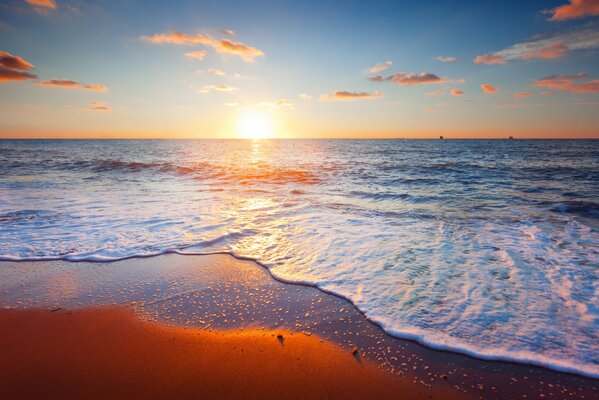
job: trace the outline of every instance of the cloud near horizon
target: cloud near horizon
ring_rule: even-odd
[[[37,79],[37,75],[32,72],[33,65],[22,58],[0,50],[0,82],[21,81],[32,79]]]
[[[223,76],[227,74],[223,71],[215,68],[211,68],[205,71],[208,73],[217,76]]]
[[[551,21],[561,21],[599,15],[599,2],[595,0],[570,0],[568,4],[562,5],[550,10],[544,12],[552,15],[550,18]]]
[[[496,86],[491,84],[485,83],[486,84],[481,84],[481,89],[486,93],[496,93],[500,90]]]
[[[90,106],[90,110],[97,111],[112,111],[112,109],[107,103],[103,102],[94,101],[90,101],[89,103],[91,107]]]
[[[444,83],[452,81],[447,78],[442,78],[434,74],[425,72],[417,73],[410,73],[398,72],[394,74],[387,77],[383,77],[382,75],[377,75],[366,77],[371,81],[376,82],[380,82],[389,81],[394,83],[398,85],[406,86],[410,86],[426,84],[439,84]]]
[[[336,92],[324,94],[320,96],[320,101],[347,101],[367,99],[375,99],[384,97],[382,93],[378,92],[373,93],[363,92],[340,91],[336,91]]]
[[[86,90],[91,91],[104,92],[108,90],[106,86],[94,84],[85,84],[74,81],[73,80],[52,78],[52,79],[45,81],[40,81],[36,84],[40,86],[51,87],[56,87],[70,89]]]
[[[589,50],[599,48],[599,30],[596,25],[587,25],[587,26],[564,32],[541,36],[532,40],[515,44],[503,50],[488,54],[476,57],[473,61],[478,64],[482,63],[487,64],[504,64],[510,61],[517,60],[556,59],[564,57],[569,51],[578,50]]]
[[[451,91],[451,95],[454,96],[463,96],[464,94],[465,93],[461,90],[456,89],[452,89]]]
[[[254,61],[257,57],[265,55],[262,51],[258,49],[241,42],[237,42],[227,39],[215,39],[210,36],[201,34],[193,35],[189,35],[179,32],[170,32],[166,33],[158,33],[148,36],[142,36],[141,39],[154,44],[172,44],[193,46],[199,44],[211,47],[220,54],[229,54],[238,56],[245,61],[250,62]]]
[[[588,80],[584,82],[576,82],[589,77],[585,71],[580,73],[571,75],[553,75],[538,80],[532,83],[533,86],[547,89],[551,91],[564,91],[574,93],[599,93],[599,79],[592,80]]]
[[[388,69],[392,66],[393,62],[389,60],[383,63],[380,63],[372,67],[367,71],[370,73],[372,73],[377,74],[375,73],[381,72]]]

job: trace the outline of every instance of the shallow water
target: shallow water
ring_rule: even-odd
[[[260,141],[227,140],[169,141],[0,141],[0,260],[63,258],[73,260],[106,260],[178,250],[187,253],[225,251],[257,259],[281,279],[310,283],[348,298],[370,318],[394,335],[413,338],[430,346],[456,350],[481,357],[516,360],[599,377],[599,141],[369,140],[282,140]]]

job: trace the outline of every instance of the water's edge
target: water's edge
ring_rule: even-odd
[[[237,254],[231,251],[193,252],[186,252],[185,248],[194,246],[194,245],[177,248],[168,248],[155,253],[137,254],[120,257],[82,256],[22,257],[24,258],[0,256],[0,262],[37,262],[52,261],[109,263],[132,259],[141,259],[161,256],[167,254],[175,254],[189,256],[228,255],[242,261],[250,261],[265,269],[274,280],[285,284],[298,285],[316,288],[322,292],[340,298],[349,303],[369,321],[391,337],[414,342],[431,349],[462,355],[482,360],[505,362],[540,367],[559,372],[573,374],[588,378],[599,379],[599,373],[574,366],[570,364],[548,359],[538,355],[524,353],[520,356],[507,354],[499,354],[475,350],[467,347],[460,347],[455,345],[438,343],[427,339],[425,334],[419,334],[395,330],[385,326],[384,322],[371,317],[357,306],[351,298],[337,292],[323,288],[319,284],[307,281],[291,280],[275,275],[268,265],[255,258]]]

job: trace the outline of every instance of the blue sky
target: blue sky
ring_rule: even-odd
[[[263,1],[105,1],[17,0],[1,2],[0,9],[0,52],[22,59],[34,67],[25,70],[37,77],[19,80],[6,79],[0,83],[0,137],[236,137],[240,120],[248,113],[262,113],[271,120],[277,137],[433,137],[443,134],[449,137],[555,136],[560,137],[599,136],[599,41],[598,0],[521,1],[319,2]],[[249,58],[222,48],[223,39],[263,53]],[[180,31],[191,44],[159,43],[156,35],[170,35]],[[374,74],[369,68],[391,60],[390,68]],[[494,56],[495,63],[474,63],[476,56]],[[184,56],[193,50],[206,52],[202,60]],[[439,56],[456,58],[453,62],[437,61]],[[483,83],[497,89],[493,92],[482,90]],[[218,30],[234,30],[234,37]],[[85,85],[105,87],[101,92]]]

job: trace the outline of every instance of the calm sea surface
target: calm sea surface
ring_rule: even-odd
[[[432,347],[450,349],[481,357],[523,361],[599,377],[599,140],[285,140],[45,141],[20,141],[0,140],[0,260],[68,259],[106,260],[176,251],[187,253],[225,251],[257,259],[283,280],[309,283],[347,298],[391,334],[415,339]]]

